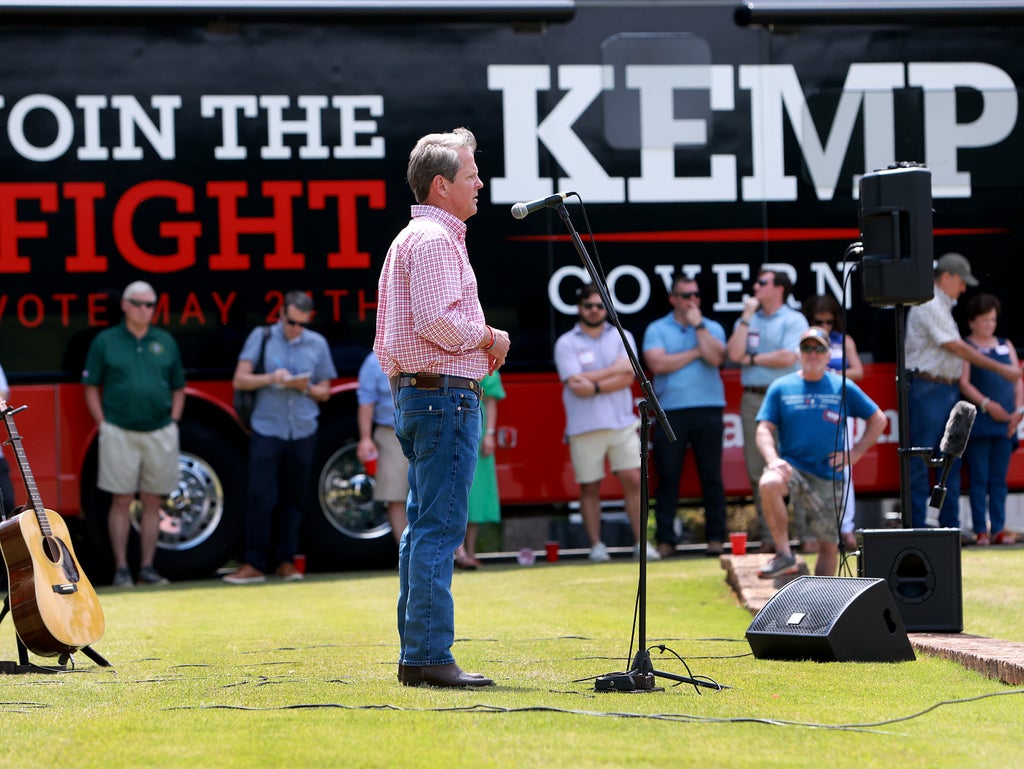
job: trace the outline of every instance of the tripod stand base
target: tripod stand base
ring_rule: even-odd
[[[657,677],[681,683],[686,683],[694,686],[721,690],[729,687],[707,680],[703,680],[655,670],[648,651],[639,651],[634,658],[632,670],[627,672],[615,672],[598,676],[595,680],[595,691],[642,692],[665,691],[655,683]]]
[[[663,687],[657,686],[655,682],[655,675],[650,672],[632,671],[628,672],[619,672],[602,675],[595,678],[595,691],[642,692],[664,691]]]
[[[54,674],[68,671],[67,667],[62,665],[56,666],[40,666],[30,663],[24,664],[20,664],[13,661],[0,661],[0,675],[37,674]]]

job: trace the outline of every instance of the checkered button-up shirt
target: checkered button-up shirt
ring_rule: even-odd
[[[416,205],[411,208],[412,220],[394,240],[386,257],[379,282],[375,350],[382,368],[389,377],[402,372],[434,372],[479,380],[488,373],[488,354],[477,347],[487,333],[484,315],[478,299],[476,277],[469,260],[465,243],[466,225],[456,217],[434,206]]]
[[[952,310],[957,302],[936,286],[932,301],[911,307],[907,314],[905,336],[905,364],[908,369],[922,372],[928,375],[950,379],[958,379],[962,371],[962,360],[956,355],[945,350],[942,345],[961,338]]]

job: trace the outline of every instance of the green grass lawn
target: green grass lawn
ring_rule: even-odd
[[[743,636],[752,618],[731,593],[717,559],[692,558],[648,565],[647,643],[667,646],[688,662],[690,674],[672,654],[651,653],[657,670],[708,677],[730,688],[720,691],[670,685],[662,692],[595,693],[590,677],[627,668],[637,577],[637,564],[623,560],[603,565],[566,561],[529,567],[498,565],[456,575],[457,657],[462,667],[494,676],[497,687],[460,691],[401,687],[395,679],[397,647],[394,614],[397,578],[393,572],[310,575],[304,582],[235,587],[212,581],[119,591],[99,589],[107,631],[95,648],[114,664],[105,670],[79,654],[74,672],[0,676],[0,767],[105,767],[496,767],[820,767],[840,763],[862,769],[902,767],[1009,767],[1020,762],[1015,736],[1024,717],[1024,693],[934,657],[898,664],[786,662],[754,659]],[[965,632],[1024,642],[1022,549],[963,552]],[[0,627],[0,659],[17,659],[10,617]]]

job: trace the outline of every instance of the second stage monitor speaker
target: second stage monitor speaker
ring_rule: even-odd
[[[858,565],[858,576],[881,578],[887,582],[908,632],[962,632],[963,626],[960,530],[951,528],[919,529],[871,529],[858,531],[860,555]]]

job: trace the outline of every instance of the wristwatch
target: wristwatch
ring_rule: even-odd
[[[702,321],[695,326],[694,327],[695,331],[698,331],[706,328],[706,322]]]

